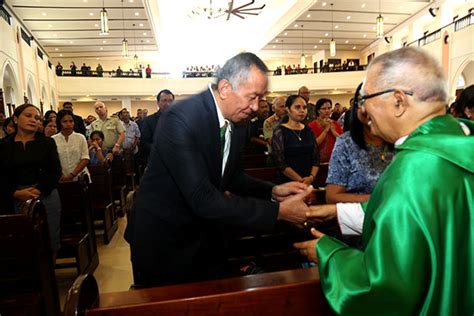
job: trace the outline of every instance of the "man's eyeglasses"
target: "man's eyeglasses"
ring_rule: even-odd
[[[366,100],[372,98],[388,93],[394,92],[398,90],[398,91],[402,91],[405,94],[411,96],[413,96],[413,92],[412,91],[408,91],[397,89],[391,88],[393,89],[389,89],[381,91],[376,93],[370,94],[364,96],[359,94],[358,101],[358,105],[359,107],[363,107],[365,104]]]

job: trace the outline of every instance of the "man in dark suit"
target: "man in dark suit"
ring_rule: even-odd
[[[84,121],[82,117],[77,115],[73,114],[74,124],[74,131],[83,135],[86,136],[86,129]],[[69,110],[69,111],[73,112],[73,105],[71,102],[67,101],[63,103],[63,109]]]
[[[151,115],[144,118],[142,124],[141,128],[140,147],[141,153],[145,160],[147,159],[150,153],[151,147],[153,143],[153,139],[157,123],[161,115],[171,104],[174,100],[174,95],[169,89],[165,89],[160,91],[157,95],[157,99],[158,111]]]
[[[297,224],[302,224],[309,209],[302,199],[313,189],[301,183],[293,182],[278,186],[249,177],[243,171],[241,163],[241,152],[246,140],[246,126],[239,124],[249,119],[267,90],[266,65],[252,53],[241,53],[228,61],[218,73],[216,83],[200,94],[172,105],[161,116],[152,148],[148,166],[140,186],[127,228],[126,238],[130,243],[135,285],[152,286],[197,281],[228,276],[229,272],[226,263],[226,245],[224,232],[230,227],[260,231],[270,231],[278,218]],[[224,193],[229,190],[233,195]]]

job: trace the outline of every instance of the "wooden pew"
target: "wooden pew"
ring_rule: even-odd
[[[277,168],[273,167],[265,167],[261,168],[253,168],[245,169],[245,173],[255,178],[271,182],[276,183],[277,179],[277,172],[278,172]]]
[[[62,212],[61,217],[61,247],[57,254],[59,258],[75,258],[75,263],[61,263],[56,265],[57,268],[63,268],[76,267],[78,274],[88,273],[92,273],[98,265],[98,255],[92,214],[88,190],[88,179],[86,175],[80,175],[79,181],[69,182],[63,182],[58,184],[58,189],[61,201]]]
[[[252,275],[249,276],[154,288],[136,290],[114,293],[98,294],[96,283],[92,276],[80,276],[73,285],[67,294],[64,310],[64,316],[81,315],[93,316],[152,315],[296,315],[333,315],[321,291],[319,280],[319,274],[317,268],[310,268]]]
[[[114,208],[114,205],[112,191],[112,175],[109,167],[104,165],[99,165],[95,166],[89,166],[88,169],[91,175],[91,182],[89,185],[89,193],[91,200],[91,204],[93,212],[93,216],[94,220],[102,221],[101,227],[104,231],[103,240],[104,238],[104,244],[108,244],[117,230],[118,229],[117,218]]]
[[[266,166],[267,162],[267,158],[268,156],[264,154],[252,154],[250,155],[244,155],[242,159],[243,159],[243,163],[244,169],[259,168],[267,167]]]
[[[46,212],[43,204],[38,200],[30,200],[23,204],[20,214],[0,216],[0,315],[60,315],[59,299],[56,279],[53,266],[53,261]]]

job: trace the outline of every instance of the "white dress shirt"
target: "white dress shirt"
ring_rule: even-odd
[[[214,96],[213,91],[211,87],[211,85],[209,85],[209,89],[213,98],[217,113],[219,122],[219,128],[220,128],[224,127],[227,122],[227,127],[225,135],[225,143],[223,152],[222,169],[222,175],[224,174],[225,168],[228,158],[230,150],[231,140],[231,135],[233,126],[231,122],[229,120],[225,119],[220,109]]]
[[[122,121],[122,123],[125,129],[125,139],[122,145],[123,149],[128,149],[132,147],[132,146],[136,140],[136,139],[140,139],[141,134],[138,126],[135,122],[131,121],[127,123],[126,123]],[[133,153],[136,154],[138,153],[138,146],[136,146]]]
[[[89,154],[88,149],[87,142],[84,135],[74,132],[68,137],[68,139],[66,142],[65,136],[61,133],[52,136],[56,144],[58,152],[62,170],[62,174],[66,176],[73,172],[76,167],[83,158],[89,160]],[[90,179],[89,173],[86,166],[83,172],[87,173]],[[73,180],[76,181],[77,179],[77,175]]]

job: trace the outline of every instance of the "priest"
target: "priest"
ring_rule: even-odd
[[[342,204],[313,207],[307,219],[325,220],[336,217],[343,232],[362,233],[363,250],[351,248],[339,241],[329,237],[312,228],[312,232],[316,239],[295,244],[304,255],[318,263],[322,288],[330,305],[337,314],[348,315],[472,315],[474,311],[474,127],[472,121],[458,120],[446,114],[445,108],[450,100],[444,72],[437,61],[426,52],[418,48],[406,47],[383,54],[372,61],[368,69],[358,102],[360,107],[368,118],[372,133],[395,145],[397,155],[380,178],[368,202],[360,206]]]

